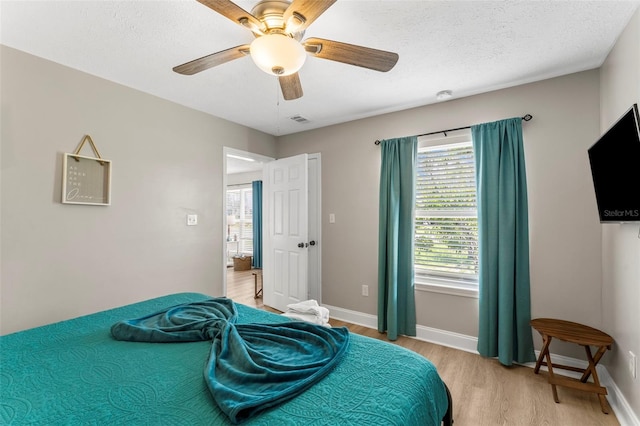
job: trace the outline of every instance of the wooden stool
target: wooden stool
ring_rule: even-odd
[[[258,276],[262,277],[262,273],[261,270],[255,270],[252,274],[254,277],[254,299],[256,299],[262,296],[263,289],[262,286],[262,280],[260,283],[260,289],[258,289]]]
[[[534,373],[538,375],[541,364],[547,365],[549,376],[548,380],[552,387],[553,396],[556,403],[559,403],[556,385],[568,387],[579,390],[596,393],[599,399],[603,413],[608,414],[610,409],[606,399],[607,389],[600,384],[596,370],[596,366],[606,351],[611,348],[613,338],[599,330],[577,323],[557,319],[539,318],[530,321],[531,326],[541,334],[543,341],[543,347],[537,360]],[[553,337],[565,341],[584,346],[589,366],[585,369],[552,363],[549,351],[549,346]],[[566,377],[556,377],[553,372],[553,367],[583,373],[579,380]],[[591,352],[590,345],[598,348],[594,357]],[[593,376],[593,383],[587,381],[589,376]],[[542,360],[546,357],[546,361]]]

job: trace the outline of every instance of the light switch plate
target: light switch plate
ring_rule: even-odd
[[[187,216],[187,225],[189,226],[193,226],[197,225],[198,221],[197,220],[197,214],[190,214],[188,215]]]

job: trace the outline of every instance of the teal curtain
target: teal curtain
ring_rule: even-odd
[[[252,215],[253,235],[253,251],[252,266],[255,268],[262,268],[262,180],[252,181],[252,203],[253,211]]]
[[[399,334],[415,336],[416,331],[413,259],[413,238],[414,230],[413,215],[415,200],[415,176],[417,152],[417,137],[402,138],[381,141],[381,156],[382,160],[380,182],[379,229],[378,294],[378,331],[387,333],[388,340],[396,340]]]
[[[529,262],[528,211],[526,179],[521,118],[514,118],[482,124],[471,127],[476,163],[476,174],[478,213],[479,267],[479,319],[478,352],[484,357],[497,357],[502,364],[511,365],[513,361],[520,363],[535,361],[530,320],[530,285]]]

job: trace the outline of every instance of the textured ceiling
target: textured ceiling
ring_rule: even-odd
[[[396,52],[400,58],[395,68],[387,74],[312,57],[308,58],[300,73],[304,96],[295,101],[283,101],[276,78],[261,72],[247,56],[192,76],[175,74],[171,68],[187,61],[251,41],[252,33],[194,0],[156,1],[4,1],[0,3],[1,24],[0,43],[53,61],[273,135],[283,135],[436,102],[435,94],[442,89],[452,90],[456,98],[599,67],[638,6],[639,1],[473,1],[339,0],[307,29],[305,37],[319,37]],[[298,114],[310,121],[302,125],[289,118]],[[237,4],[250,11],[254,2],[239,0]]]

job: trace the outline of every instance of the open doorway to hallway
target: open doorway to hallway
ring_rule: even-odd
[[[248,279],[253,287],[253,280],[251,264],[253,253],[253,216],[254,212],[252,182],[262,180],[264,164],[274,160],[273,158],[227,147],[223,147],[224,167],[223,184],[225,189],[223,203],[223,220],[224,224],[223,237],[223,265],[227,265],[223,272],[224,294],[231,298],[231,294],[245,294],[241,284]],[[234,263],[241,263],[243,268],[234,267]],[[242,288],[235,289],[236,284]],[[237,271],[240,276],[235,277]],[[237,270],[246,268],[247,270]]]

